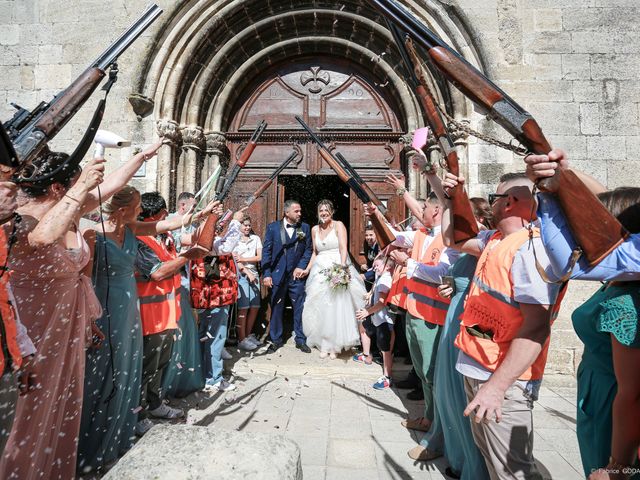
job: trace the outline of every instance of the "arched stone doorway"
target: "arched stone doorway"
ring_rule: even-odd
[[[240,176],[233,200],[239,203],[256,189],[256,185],[267,178],[276,167],[294,150],[299,154],[298,161],[286,170],[260,200],[253,205],[250,212],[257,231],[262,231],[266,223],[275,220],[280,214],[283,200],[294,197],[302,202],[305,222],[315,223],[315,205],[321,198],[330,198],[337,208],[337,215],[352,232],[350,249],[355,255],[362,245],[363,217],[361,203],[339,180],[325,163],[294,117],[298,115],[320,134],[329,148],[341,152],[388,205],[391,212],[399,221],[404,214],[403,205],[383,181],[385,173],[401,174],[400,154],[404,146],[400,141],[404,129],[401,125],[394,99],[375,87],[383,80],[339,57],[324,56],[320,57],[292,59],[267,71],[240,95],[234,106],[229,129],[226,135],[232,161],[238,157],[257,123],[263,119],[269,123],[269,128],[263,135],[259,146]]]
[[[252,178],[257,181],[289,154],[294,142],[304,155],[302,162],[288,174],[331,175],[319,162],[313,147],[295,126],[292,113],[304,113],[304,98],[320,94],[328,87],[323,72],[341,74],[342,84],[334,86],[335,98],[325,93],[325,106],[342,103],[344,107],[334,119],[328,109],[327,138],[350,160],[381,197],[393,201],[391,193],[381,181],[387,171],[399,171],[401,154],[411,139],[403,136],[423,125],[419,104],[402,77],[402,64],[384,20],[365,0],[201,0],[183,2],[165,18],[170,18],[157,39],[157,47],[143,67],[137,89],[155,101],[159,130],[174,142],[173,147],[165,147],[158,158],[157,188],[172,201],[180,190],[194,190],[218,163],[228,164],[254,127],[258,117],[244,114],[251,103],[271,88],[287,89],[274,80],[295,62],[306,62],[308,82],[300,87],[321,88],[321,92],[314,94],[299,87],[289,100],[298,99],[298,108],[274,116],[249,168],[242,176],[248,179],[236,192],[240,197],[247,192]],[[437,0],[407,1],[407,6],[473,63],[479,65],[474,48],[453,9],[446,8]],[[453,89],[434,78],[433,90],[454,117],[466,117],[470,105]],[[361,115],[357,98],[350,104],[348,82],[355,79],[369,104],[366,111],[379,112],[385,122],[372,123],[366,115]],[[262,201],[260,223],[272,219],[282,195],[277,188]],[[357,212],[360,203],[350,197],[351,231],[360,230],[362,220]],[[322,128],[322,100],[306,114],[314,127]],[[406,172],[412,192],[421,195],[427,188],[414,172]],[[270,159],[260,159],[260,151],[270,152]],[[288,73],[300,79],[303,69]],[[467,152],[461,151],[464,172]],[[352,241],[352,254],[358,240]]]

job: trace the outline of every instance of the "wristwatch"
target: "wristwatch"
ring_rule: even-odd
[[[401,188],[397,188],[396,192],[397,196],[402,197],[407,191],[408,190],[404,187],[399,187]]]

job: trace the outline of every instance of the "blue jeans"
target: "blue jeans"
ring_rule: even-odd
[[[219,308],[198,310],[199,324],[199,337],[201,345],[202,359],[202,363],[207,383],[214,384],[222,380],[223,363],[221,355],[226,340],[230,305],[218,307]]]

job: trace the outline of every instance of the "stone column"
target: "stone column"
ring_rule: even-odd
[[[182,141],[178,123],[169,119],[162,119],[157,121],[157,134],[169,142],[162,146],[159,151],[157,157],[157,177],[156,184],[158,190],[169,203],[172,195],[172,191],[175,191],[175,182],[172,186],[172,178],[175,178],[175,172],[177,161],[177,157],[176,152]]]
[[[196,173],[199,157],[203,156],[205,144],[205,138],[202,127],[197,126],[185,126],[181,128],[182,140],[181,168],[178,171],[177,192],[187,191],[192,193],[196,193]]]
[[[206,154],[201,178],[203,183],[208,179],[218,165],[222,165],[223,173],[228,168],[230,160],[230,153],[227,147],[225,134],[221,132],[211,131],[205,134],[206,142]]]

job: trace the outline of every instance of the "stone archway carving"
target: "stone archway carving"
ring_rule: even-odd
[[[401,70],[401,62],[382,18],[371,8],[366,0],[346,0],[340,3],[344,8],[337,10],[331,0],[296,0],[294,8],[290,1],[234,0],[202,0],[180,4],[169,14],[170,20],[159,33],[155,50],[139,76],[138,92],[155,100],[157,117],[164,124],[171,121],[179,124],[181,129],[201,128],[204,139],[212,132],[228,131],[231,99],[258,73],[281,60],[306,54],[329,54],[351,59],[364,65],[387,79],[386,87],[399,99],[404,130],[409,131],[423,125],[419,106],[414,96],[397,72]],[[178,149],[165,147],[159,156],[157,185],[160,191],[171,198],[176,193],[171,187],[196,188],[196,179],[193,173],[200,165],[204,165],[203,177],[220,159],[220,155],[207,148]],[[408,0],[406,5],[444,39],[455,47],[472,63],[479,67],[479,56],[451,7],[434,0]],[[437,96],[451,98],[451,113],[459,118],[468,116],[471,106],[454,90],[435,89]],[[419,179],[411,177],[411,187],[419,192],[424,188]],[[184,175],[186,179],[180,184],[177,177]],[[322,79],[316,75],[315,84],[321,84]]]

